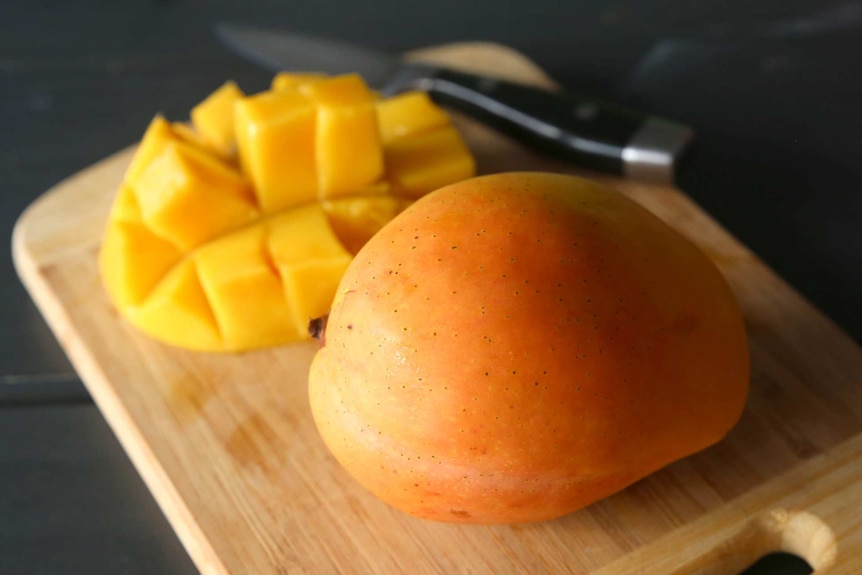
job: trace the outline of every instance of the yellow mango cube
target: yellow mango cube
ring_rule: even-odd
[[[317,115],[313,102],[299,92],[284,90],[267,92],[237,101],[234,114],[237,143],[241,166],[253,183],[259,203],[265,213],[271,213],[293,206],[316,201],[318,183],[315,150],[315,138]]]
[[[170,241],[182,250],[187,251],[208,240],[257,218],[258,213],[249,184],[239,173],[211,157],[183,143],[169,142],[152,160],[144,171],[128,184],[134,189],[144,222],[158,235]]]
[[[384,150],[387,168],[387,176],[396,194],[416,198],[448,184],[475,176],[475,161],[457,131],[450,125],[393,141]]]
[[[390,196],[366,196],[329,200],[321,203],[331,226],[336,235],[349,252],[355,255],[363,245],[387,223],[413,202],[409,199]]]
[[[120,308],[139,305],[174,264],[182,258],[182,254],[173,245],[157,236],[140,222],[113,220],[108,224],[99,256],[100,272],[107,291]]]
[[[269,231],[268,250],[283,282],[284,297],[290,309],[294,328],[297,333],[307,334],[308,320],[327,314],[340,280],[352,257],[338,239],[329,224],[323,209],[320,205],[314,204],[297,208],[277,215],[268,222]]]
[[[158,114],[150,123],[136,151],[124,176],[126,182],[134,181],[162,151],[168,143],[175,142],[183,143],[197,150],[208,153],[212,151],[206,144],[199,134],[186,125],[178,122],[171,123]]]
[[[206,142],[224,156],[229,156],[235,153],[236,147],[233,114],[235,103],[244,97],[244,93],[240,89],[233,81],[228,81],[193,108],[190,115],[195,129]]]
[[[378,124],[382,143],[385,146],[399,139],[411,136],[450,124],[449,116],[443,109],[436,105],[424,91],[411,91],[382,100],[377,103],[377,110]]]
[[[375,98],[359,75],[351,74],[326,79],[302,85],[298,90],[313,100],[317,107],[317,123],[314,147],[316,154],[319,194],[319,198],[323,199],[353,194],[357,188],[366,187],[381,179],[385,171],[375,108]]]
[[[139,306],[126,309],[126,315],[131,323],[152,337],[162,342],[200,351],[218,351],[223,349],[223,341],[209,302],[201,287],[195,263],[192,259],[185,259],[169,271],[143,303]]]
[[[271,84],[271,89],[275,91],[282,90],[295,90],[306,84],[326,78],[325,74],[311,73],[294,73],[282,72],[275,75]]]
[[[260,223],[212,242],[198,250],[194,256],[197,263],[201,282],[222,333],[225,348],[231,350],[275,345],[302,338],[304,334],[296,330],[291,313],[287,305],[279,276],[267,249],[267,227]]]
[[[149,124],[126,172],[124,177],[125,181],[130,181],[136,178],[147,168],[149,164],[164,148],[168,143],[182,140],[174,131],[171,124],[158,114]]]
[[[140,207],[135,196],[134,190],[127,184],[124,181],[120,186],[112,204],[109,217],[110,221],[122,221],[127,222],[142,223],[142,217]]]

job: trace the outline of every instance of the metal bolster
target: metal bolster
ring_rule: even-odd
[[[693,131],[684,125],[653,117],[649,117],[634,134],[624,148],[622,154],[624,176],[629,179],[652,183],[673,185],[675,163],[680,154],[689,144],[693,138]]]

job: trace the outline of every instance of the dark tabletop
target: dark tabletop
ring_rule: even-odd
[[[461,40],[490,40],[513,46],[540,64],[563,86],[686,122],[698,131],[698,149],[683,190],[859,342],[862,337],[862,223],[862,113],[862,2],[810,0],[704,0],[532,1],[390,0],[293,2],[105,1],[56,1],[0,2],[0,223],[8,242],[15,220],[28,204],[61,179],[136,141],[155,112],[183,120],[193,105],[230,77],[249,92],[267,87],[271,75],[229,54],[211,35],[211,25],[220,20],[272,26],[336,37],[394,51]],[[0,255],[0,574],[108,574],[195,573],[195,569],[17,279],[8,247]],[[787,557],[774,559],[764,573],[805,573]]]

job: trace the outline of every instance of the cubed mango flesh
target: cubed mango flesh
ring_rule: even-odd
[[[100,266],[106,289],[125,317],[144,332],[163,342],[201,351],[236,351],[278,345],[307,338],[308,319],[326,314],[338,283],[352,256],[334,233],[320,204],[310,204],[266,218],[209,242],[185,255],[150,231],[144,224],[119,220],[110,222],[100,255]]]
[[[301,338],[301,333],[295,332],[276,267],[267,249],[267,231],[265,226],[259,223],[253,226],[221,238],[201,248],[194,256],[197,263],[202,286],[212,307],[226,345],[233,347],[241,344],[251,347],[262,347],[276,345],[285,341]]]
[[[272,91],[285,90],[294,90],[305,84],[326,78],[325,74],[313,73],[296,73],[280,72],[274,76],[271,85]]]
[[[317,124],[315,145],[320,199],[350,195],[358,188],[368,186],[381,179],[384,173],[383,160],[375,107],[375,98],[358,75],[351,74],[303,84],[298,90],[307,95],[317,106]]]
[[[221,152],[213,146],[198,132],[189,124],[181,122],[171,122],[171,128],[178,139],[192,145],[197,148],[205,150],[209,152],[217,154],[226,161],[231,161],[232,157],[222,156]]]
[[[475,173],[475,161],[455,128],[451,126],[444,126],[390,142],[384,149],[388,177],[396,194],[413,198],[417,198],[445,185],[472,177]]]
[[[268,222],[269,232],[268,247],[271,258],[283,283],[284,298],[288,303],[296,332],[300,334],[307,334],[309,320],[326,314],[338,284],[352,257],[331,228],[323,209],[318,203],[280,213]]]
[[[123,311],[131,323],[152,337],[165,343],[200,351],[223,351],[232,349],[224,341],[210,304],[201,286],[195,260],[186,258],[168,272],[156,286],[141,305],[128,307]]]
[[[158,115],[148,127],[114,199],[98,261],[106,290],[124,318],[147,334],[164,343],[202,351],[232,352],[277,345],[308,338],[308,320],[327,314],[342,275],[355,254],[380,229],[424,192],[472,175],[473,159],[445,113],[422,92],[381,100],[356,74],[328,78],[317,74],[279,74],[270,90],[247,98],[232,82],[223,86],[191,111],[193,126],[169,122]]]
[[[187,141],[175,132],[170,122],[158,114],[149,124],[130,164],[126,171],[124,178],[126,182],[134,181],[153,159],[156,155],[160,154],[167,143],[177,141]]]
[[[377,102],[377,116],[382,145],[387,146],[395,141],[450,124],[449,118],[445,111],[433,103],[426,92],[416,91],[411,91]]]
[[[318,181],[315,148],[317,117],[315,104],[307,97],[297,91],[283,90],[266,92],[239,101],[236,105],[234,117],[240,164],[254,185],[259,203],[265,213],[270,213],[317,200]]]
[[[170,241],[180,249],[186,251],[258,217],[258,212],[250,185],[238,172],[185,143],[173,141],[166,144],[139,175],[129,183],[134,191],[143,219],[156,234]]]
[[[123,182],[120,186],[112,204],[109,217],[111,222],[120,221],[142,223],[142,217],[140,208],[134,190],[127,183]]]
[[[391,196],[367,196],[361,197],[341,198],[322,202],[323,208],[335,233],[350,253],[356,254],[363,245],[387,223],[413,202],[409,199]]]
[[[236,146],[233,117],[233,110],[235,103],[245,96],[241,89],[232,81],[228,81],[191,110],[191,118],[194,128],[204,141],[224,156],[229,156],[235,153]]]
[[[141,222],[125,221],[117,219],[110,222],[106,231],[100,256],[100,264],[103,282],[112,298],[120,308],[139,305],[162,278],[182,257],[182,253],[169,242],[160,238]]]

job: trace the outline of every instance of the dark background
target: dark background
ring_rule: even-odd
[[[264,25],[335,37],[393,51],[462,40],[495,40],[520,50],[542,66],[564,86],[685,122],[697,129],[698,147],[681,187],[784,278],[859,341],[862,336],[862,234],[860,230],[862,158],[862,1],[773,0],[467,1],[412,2],[403,0],[290,2],[100,1],[59,1],[0,2],[0,226],[8,242],[16,218],[33,199],[64,178],[137,140],[155,112],[173,119],[184,119],[193,105],[230,77],[249,92],[266,87],[272,75],[229,54],[211,35],[211,25],[219,20]],[[193,567],[15,276],[8,247],[0,252],[0,516],[0,574],[194,573]],[[804,573],[781,560],[764,573]]]

